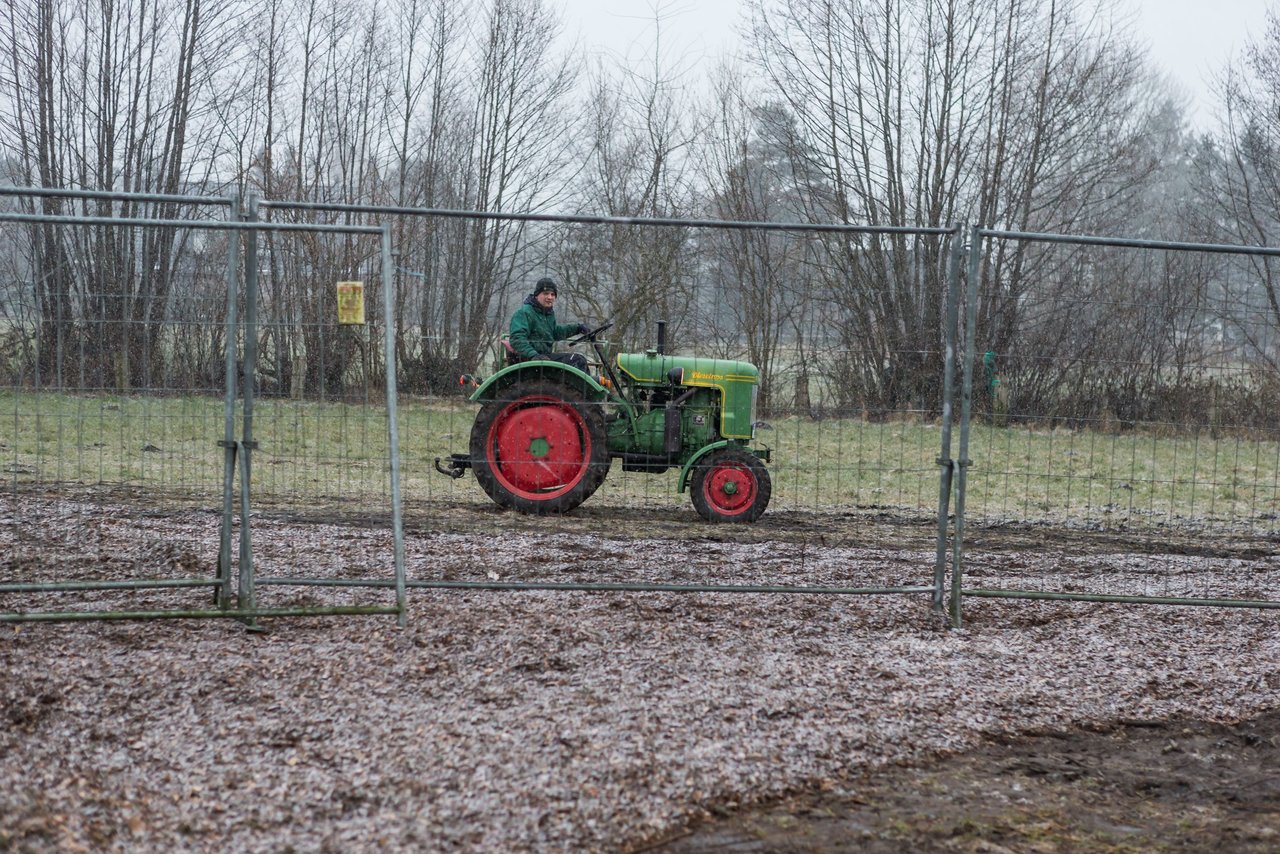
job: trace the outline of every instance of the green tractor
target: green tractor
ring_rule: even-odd
[[[471,431],[469,452],[434,461],[438,471],[458,479],[470,468],[482,488],[498,505],[534,515],[568,513],[592,495],[604,480],[614,460],[620,460],[624,471],[659,474],[679,466],[678,490],[690,489],[693,505],[702,518],[714,522],[755,522],[766,509],[771,493],[767,448],[750,448],[758,423],[753,418],[759,371],[748,362],[665,355],[662,323],[658,326],[658,346],[643,353],[619,354],[611,364],[598,336],[613,325],[607,324],[570,340],[570,346],[586,343],[593,347],[602,374],[597,376],[557,361],[513,361],[486,381],[464,376],[463,384],[474,388],[468,399],[482,404]]]

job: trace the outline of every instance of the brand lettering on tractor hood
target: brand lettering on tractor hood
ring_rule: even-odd
[[[721,380],[725,379],[725,375],[715,374],[708,374],[695,371],[693,374],[693,379],[700,380]]]

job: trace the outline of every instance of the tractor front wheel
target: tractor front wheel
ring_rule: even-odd
[[[596,491],[608,472],[610,460],[601,405],[581,399],[581,395],[558,383],[541,381],[514,384],[481,408],[472,429],[470,447],[473,469],[480,486],[499,505],[532,514],[560,514],[574,509]]]
[[[711,522],[754,522],[764,513],[771,495],[771,481],[768,470],[760,459],[747,451],[735,448],[727,448],[711,453],[698,463],[693,474],[691,488],[694,507],[702,518]]]

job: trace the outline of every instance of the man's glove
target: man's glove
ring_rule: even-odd
[[[535,358],[539,360],[550,360],[551,356],[546,353],[540,352],[536,354]]]
[[[579,323],[577,327],[577,335],[585,335],[591,331],[590,327],[583,323]]]

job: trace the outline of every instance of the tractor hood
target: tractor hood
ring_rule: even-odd
[[[754,385],[759,382],[759,373],[756,367],[744,361],[681,356],[661,355],[651,352],[636,354],[618,354],[617,359],[618,368],[638,382],[647,383],[665,383],[669,381],[671,369],[681,369],[683,374],[680,385],[714,387],[723,389],[730,384],[743,383]]]
[[[687,387],[703,387],[717,389],[720,393],[721,435],[726,438],[753,439],[753,416],[755,392],[759,379],[759,370],[753,365],[744,361],[663,355],[650,351],[642,354],[619,354],[616,359],[619,369],[638,383],[657,385],[671,383]]]

